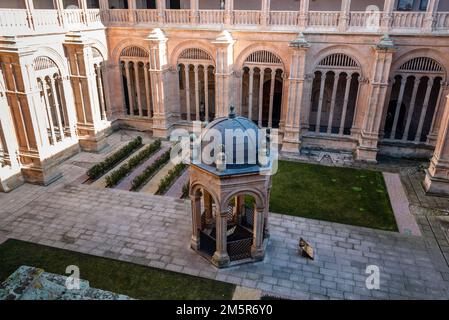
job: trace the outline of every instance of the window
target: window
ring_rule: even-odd
[[[413,8],[413,4],[414,0],[400,0],[398,1],[397,10],[402,11],[411,11]]]
[[[428,4],[428,0],[421,0],[420,3],[420,5],[419,10],[424,11],[428,10],[427,9]]]

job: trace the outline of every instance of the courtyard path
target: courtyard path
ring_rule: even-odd
[[[183,191],[183,186],[188,182],[189,178],[189,171],[187,168],[178,179],[177,179],[166,193],[165,196],[171,197],[179,199],[182,195]]]
[[[131,188],[133,179],[142,173],[147,167],[151,165],[164,153],[170,149],[170,145],[162,145],[161,149],[154,154],[148,159],[139,166],[136,168],[115,187],[115,189],[124,190],[125,190],[129,191]]]
[[[175,164],[173,164],[170,160],[166,165],[161,168],[160,169],[141,189],[142,190],[138,191],[142,193],[155,194],[158,189],[159,184],[161,180],[165,177],[172,168],[174,168]]]
[[[96,255],[228,282],[261,290],[266,293],[299,299],[320,298],[342,298],[351,299],[396,298],[400,299],[421,298],[449,299],[447,275],[449,271],[437,248],[431,247],[420,237],[276,214],[270,214],[270,229],[271,235],[264,261],[220,270],[216,269],[189,248],[191,225],[190,203],[187,201],[141,193],[134,193],[113,189],[98,189],[91,186],[72,184],[68,178],[49,188],[26,184],[8,194],[0,194],[0,236],[13,238]],[[377,265],[380,270],[380,290],[367,290],[365,284],[367,276],[365,272],[368,265]],[[300,236],[310,242],[316,253],[316,259],[311,261],[299,256],[297,252],[297,241]],[[76,170],[67,165],[68,173]]]

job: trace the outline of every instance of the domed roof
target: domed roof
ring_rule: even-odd
[[[254,122],[247,118],[235,115],[234,107],[230,107],[230,111],[229,116],[216,119],[207,125],[201,135],[201,148],[202,154],[200,166],[207,170],[217,172],[215,160],[217,156],[214,152],[221,145],[226,155],[226,170],[220,174],[235,174],[252,171],[259,171],[260,168],[258,160],[259,150],[263,134],[259,132],[260,130]],[[204,159],[210,155],[209,162]]]

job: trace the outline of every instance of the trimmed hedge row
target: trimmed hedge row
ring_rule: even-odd
[[[182,162],[178,164],[168,172],[166,176],[161,180],[158,186],[158,188],[156,192],[156,195],[162,195],[166,193],[172,184],[182,173],[186,167],[186,165]]]
[[[131,154],[136,150],[142,146],[142,137],[138,136],[126,145],[116,152],[101,162],[97,164],[90,168],[87,172],[88,177],[92,180],[96,180],[97,179],[110,170],[118,163],[127,157]]]
[[[167,151],[156,160],[153,164],[149,166],[138,176],[133,179],[132,184],[131,191],[136,191],[143,185],[163,166],[170,160],[170,155],[171,149]]]
[[[156,140],[135,156],[131,158],[128,162],[124,164],[118,169],[114,171],[106,177],[106,187],[113,187],[115,186],[136,167],[146,160],[161,148],[161,140]]]

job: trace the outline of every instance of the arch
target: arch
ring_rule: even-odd
[[[244,66],[245,62],[250,55],[255,52],[260,51],[266,51],[272,54],[273,54],[280,59],[281,65],[284,72],[287,70],[285,61],[281,58],[283,56],[275,53],[280,51],[280,48],[270,44],[255,43],[249,46],[242,51],[239,55],[235,61],[235,68],[236,70],[240,70],[244,68]]]
[[[53,60],[46,56],[39,56],[33,59],[33,66],[35,71],[39,71],[49,69],[58,68],[56,64]]]
[[[235,197],[239,195],[251,195],[255,200],[257,209],[265,209],[264,195],[258,190],[254,189],[252,190],[244,188],[240,188],[225,197],[223,201],[220,204],[220,212],[224,212],[228,210],[228,203]]]
[[[399,56],[393,61],[391,69],[391,74],[395,75],[399,72],[401,67],[409,61],[420,57],[424,57],[429,58],[433,60],[443,69],[442,73],[443,77],[443,81],[446,81],[447,77],[447,72],[448,68],[441,61],[447,61],[447,53],[443,53],[435,49],[427,49],[429,48],[424,49],[420,48],[420,49],[411,50],[404,53]]]
[[[319,64],[322,61],[327,57],[336,54],[342,54],[347,56],[357,64],[359,71],[361,77],[364,77],[365,74],[369,74],[369,70],[364,69],[369,67],[370,64],[366,63],[361,63],[361,62],[366,62],[364,56],[367,56],[357,48],[352,46],[344,45],[335,45],[333,46],[327,47],[321,50],[315,54],[316,58],[314,63],[310,65],[310,69],[306,73],[313,73],[315,70],[320,69]]]
[[[351,57],[343,53],[334,53],[327,56],[318,63],[319,68],[320,67],[338,67],[355,68],[359,68],[359,64]]]
[[[189,196],[194,196],[198,189],[205,189],[211,196],[214,202],[217,206],[222,204],[218,201],[218,197],[215,192],[212,191],[199,182],[193,182],[190,187]]]
[[[179,54],[178,60],[198,60],[213,61],[213,59],[209,53],[202,49],[198,48],[188,48],[184,50],[183,50],[180,55]]]
[[[101,55],[103,59],[103,60],[107,60],[109,54],[107,46],[97,39],[88,37],[89,41],[93,43],[92,48],[98,50]]]
[[[244,62],[244,63],[265,64],[282,65],[282,61],[281,58],[274,53],[267,50],[259,50],[254,52],[253,52],[247,56]]]
[[[39,47],[33,56],[33,60],[39,57],[43,56],[48,58],[53,61],[58,69],[62,77],[68,76],[68,68],[67,59],[63,57],[60,53],[52,48],[48,47]]]
[[[124,57],[128,57],[132,58],[136,57],[141,58],[149,58],[149,52],[145,49],[139,46],[133,45],[135,46],[130,46],[126,47],[122,50],[120,54],[120,58]]]
[[[210,45],[207,41],[197,40],[195,41],[184,41],[177,45],[173,50],[171,54],[170,61],[170,65],[174,66],[178,65],[178,60],[179,60],[182,53],[187,50],[190,49],[195,48],[193,49],[198,49],[205,52],[210,57],[213,64],[215,67],[215,48]]]
[[[114,48],[111,52],[110,59],[113,63],[119,63],[122,51],[128,47],[134,47],[134,46],[138,47],[147,52],[149,51],[140,43],[143,42],[139,39],[128,38],[119,42]],[[148,56],[149,58],[149,53]]]
[[[418,57],[410,60],[400,66],[398,71],[403,72],[425,72],[440,73],[444,73],[444,68],[435,60],[431,58],[427,57]]]

